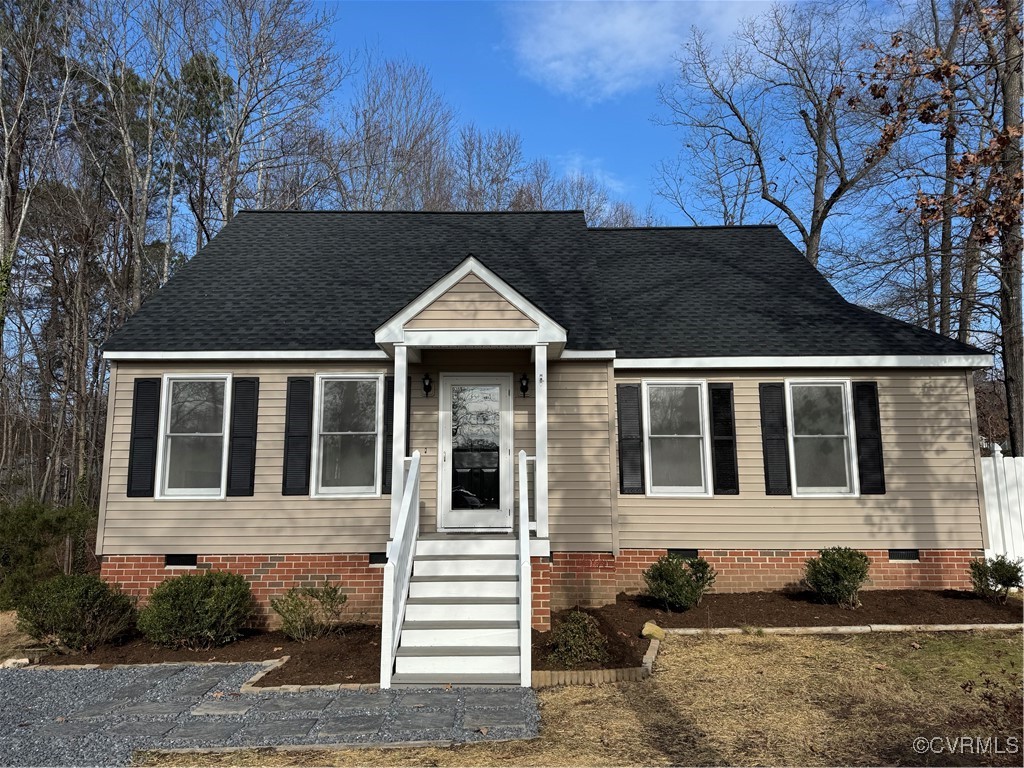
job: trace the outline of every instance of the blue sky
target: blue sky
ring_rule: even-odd
[[[704,28],[714,40],[726,40],[740,18],[765,7],[759,2],[701,0],[690,2],[451,2],[377,1],[336,3],[336,41],[341,52],[373,48],[385,57],[400,57],[428,67],[436,87],[464,121],[473,121],[483,128],[513,128],[523,136],[527,157],[548,157],[556,171],[583,170],[602,178],[614,196],[629,201],[643,211],[650,202],[667,223],[685,223],[682,215],[652,195],[654,168],[659,161],[676,155],[676,138],[671,129],[651,122],[658,111],[657,86],[673,79],[673,56],[694,24]]]

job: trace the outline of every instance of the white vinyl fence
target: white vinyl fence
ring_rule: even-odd
[[[989,539],[986,555],[990,557],[1004,553],[1010,559],[1024,558],[1024,457],[1003,457],[999,444],[994,444],[992,457],[981,458]]]

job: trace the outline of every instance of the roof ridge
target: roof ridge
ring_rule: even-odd
[[[533,210],[513,211],[432,211],[405,209],[381,210],[351,209],[278,209],[256,208],[241,208],[236,213],[274,213],[303,214],[374,214],[378,215],[397,214],[490,216],[496,215],[573,214],[581,214],[586,213],[581,209]]]
[[[595,231],[622,231],[645,230],[689,230],[712,229],[731,229],[779,228],[777,224],[741,224],[739,225],[649,225],[622,227],[608,226],[600,226],[588,227],[588,230]]]

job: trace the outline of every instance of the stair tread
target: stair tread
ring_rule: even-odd
[[[477,646],[400,646],[397,651],[397,656],[413,657],[474,656],[519,656],[520,651],[519,646]]]
[[[433,562],[444,561],[451,561],[456,562],[470,560],[497,561],[516,560],[518,555],[514,554],[474,554],[416,555],[413,561],[429,561]]]
[[[465,541],[469,540],[476,541],[515,541],[516,537],[510,533],[486,533],[476,534],[475,533],[443,533],[421,534],[418,536],[418,540],[439,541]]]
[[[503,629],[518,628],[519,622],[515,620],[443,620],[439,621],[431,620],[406,620],[403,624],[403,630],[408,629],[420,630],[429,629],[472,629],[495,628]]]
[[[517,597],[477,597],[409,597],[407,600],[407,605],[511,605],[518,604],[519,601]]]
[[[433,576],[413,575],[411,580],[413,582],[515,582],[519,580],[518,575],[445,575]]]
[[[391,681],[392,686],[406,686],[442,687],[448,685],[453,685],[520,686],[520,676],[513,674],[497,674],[469,673],[446,675],[440,675],[436,673],[397,673],[392,676]]]

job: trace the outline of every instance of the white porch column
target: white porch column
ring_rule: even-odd
[[[408,351],[406,346],[396,343],[394,358],[394,396],[392,463],[392,484],[390,538],[394,539],[399,511],[404,491],[404,472],[407,426],[406,422],[408,393]],[[392,407],[389,403],[384,407]]]
[[[535,491],[537,539],[548,539],[548,432],[547,345],[537,344],[534,349],[535,381],[535,422],[536,432]]]

